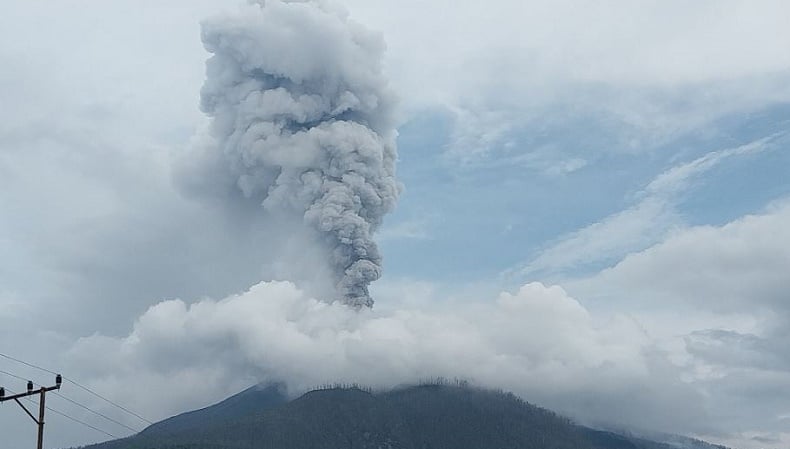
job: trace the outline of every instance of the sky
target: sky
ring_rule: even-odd
[[[464,378],[484,387],[502,388],[588,424],[686,434],[738,448],[786,448],[790,443],[790,208],[790,26],[790,5],[783,1],[465,1],[361,1],[252,5],[216,0],[50,2],[10,0],[0,20],[0,353],[58,372],[153,421],[210,404],[257,382],[285,381],[294,395],[320,384],[343,380],[385,388],[438,376]],[[370,285],[373,310],[348,308],[327,291],[328,251],[310,219],[274,213],[247,195],[223,196],[199,186],[222,184],[227,173],[199,168],[201,152],[216,134],[219,113],[206,111],[208,50],[201,23],[255,30],[261,13],[273,31],[249,61],[271,60],[289,70],[331,74],[393,102],[374,131],[382,135],[396,129],[398,199],[372,237],[383,257],[381,278]],[[108,435],[53,414],[47,421],[46,447],[59,448],[106,440]],[[15,404],[0,405],[0,431],[12,449],[35,439],[35,427]],[[66,382],[62,394],[137,430],[146,424]],[[48,385],[52,375],[0,357],[0,384],[15,391],[25,388],[17,376]],[[117,437],[131,431],[54,395],[48,405]],[[308,11],[327,28],[301,27]]]

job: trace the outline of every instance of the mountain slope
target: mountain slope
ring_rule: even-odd
[[[510,394],[460,387],[429,385],[402,389],[384,393],[373,394],[357,389],[332,389],[312,391],[290,402],[279,401],[276,394],[280,390],[249,390],[211,407],[172,418],[153,425],[137,436],[91,446],[90,449],[232,449],[236,448],[279,449],[499,449],[672,449],[670,445],[578,426],[566,418],[527,403]],[[254,398],[262,398],[258,407]]]
[[[287,401],[284,391],[284,387],[280,385],[273,385],[262,388],[258,386],[251,387],[212,406],[178,415],[154,424],[142,431],[140,435],[152,437],[183,433],[204,427],[210,422],[212,426],[223,421],[228,421],[259,413],[265,410],[279,406]]]

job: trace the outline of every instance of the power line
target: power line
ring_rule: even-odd
[[[135,433],[139,433],[140,431],[118,421],[95,410],[94,410],[87,406],[69,398],[59,393],[53,391],[52,393],[57,396],[71,403],[88,411],[109,421],[125,428]],[[24,381],[28,380],[27,379],[9,372],[0,369],[0,374],[4,374],[15,378]]]
[[[62,394],[55,392],[51,392],[55,395],[71,403],[92,413],[105,419],[106,420],[123,427],[135,433],[139,433],[140,431],[118,421],[97,411],[96,411],[85,405],[71,399]],[[11,377],[24,381],[28,380],[27,379],[9,372],[0,369],[0,374],[4,374]]]
[[[77,423],[102,433],[114,439],[118,439],[118,437],[110,433],[93,426],[89,424],[79,420],[59,411],[53,409],[47,406],[46,408],[50,411],[66,418]]]
[[[46,409],[53,413],[57,414],[70,420],[104,434],[112,438],[117,439],[119,438],[110,433],[103,430],[99,428],[72,417],[64,413],[52,408],[48,406],[45,406]],[[34,404],[38,404],[38,402],[29,398],[24,398],[25,400]],[[10,393],[15,394],[15,392],[9,389],[5,389]]]
[[[59,397],[71,403],[88,411],[109,421],[125,428],[135,433],[139,433],[140,431],[118,421],[112,418],[92,409],[61,394],[55,392],[54,394]]]
[[[5,358],[22,364],[51,374],[57,374],[55,372],[29,363],[4,354],[0,353],[0,357],[4,357]]]
[[[102,400],[118,408],[150,425],[154,423],[153,422],[126,408],[112,401],[75,381],[63,375],[63,379]],[[55,372],[10,356],[6,354],[0,353],[0,357],[8,359],[27,366],[33,368],[52,374],[57,374]]]
[[[120,426],[130,430],[135,433],[139,433],[140,431],[129,426],[106,415],[97,411],[92,409],[86,405],[80,403],[57,392],[53,392],[51,393],[73,404],[107,420]],[[0,370],[0,374],[13,377],[22,381],[28,380],[13,373],[9,373],[8,371]]]
[[[89,393],[100,399],[134,416],[144,422],[150,425],[154,423],[153,422],[126,408],[114,402],[99,394],[84,386],[69,378],[64,377],[64,381],[65,380]]]
[[[17,379],[19,380],[26,381],[30,380],[24,378],[8,372],[3,370],[0,370],[0,374],[3,374]]]

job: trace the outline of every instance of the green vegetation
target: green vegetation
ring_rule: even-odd
[[[286,401],[277,389],[251,389],[211,407],[181,415],[153,425],[137,436],[92,446],[88,449],[410,449],[673,449],[669,445],[582,427],[555,413],[532,405],[510,394],[477,389],[462,385],[432,384],[401,389],[383,393],[374,393],[358,388],[328,388],[312,391],[290,402]]]

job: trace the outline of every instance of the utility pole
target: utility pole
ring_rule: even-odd
[[[45,405],[45,400],[46,392],[60,389],[62,382],[62,376],[57,373],[55,380],[57,385],[49,387],[42,387],[38,390],[34,390],[33,382],[28,380],[27,387],[27,392],[15,394],[10,396],[5,396],[5,389],[0,386],[0,403],[11,400],[14,400],[38,426],[38,436],[37,449],[43,449],[43,440]],[[30,396],[40,394],[39,405],[39,415],[38,420],[18,399]]]

